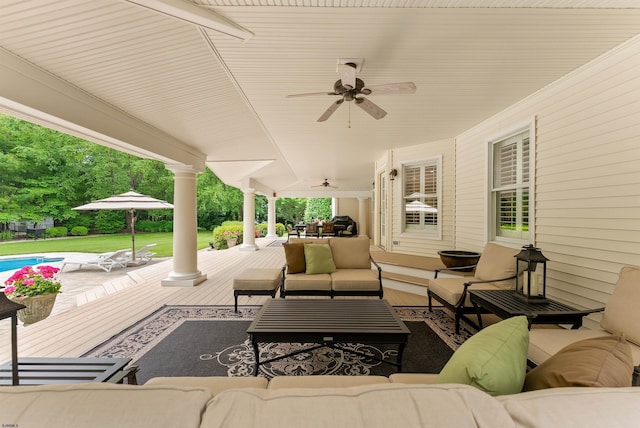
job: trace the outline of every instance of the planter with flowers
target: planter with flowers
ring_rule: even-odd
[[[48,317],[52,311],[57,295],[60,291],[61,287],[61,282],[55,277],[60,269],[50,266],[25,266],[16,272],[5,281],[4,293],[10,299],[27,307],[18,311],[18,318],[25,324],[32,324]]]
[[[227,245],[227,248],[230,248],[236,245],[237,243],[238,236],[238,232],[228,230],[223,232],[223,236],[226,241]]]

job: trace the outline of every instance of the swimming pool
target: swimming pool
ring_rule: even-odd
[[[65,258],[56,258],[34,257],[23,257],[21,258],[14,258],[0,259],[0,272],[2,272],[19,269],[25,266],[62,261]]]

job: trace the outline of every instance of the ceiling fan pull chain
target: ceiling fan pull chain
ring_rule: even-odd
[[[351,103],[349,103],[348,106],[349,106],[348,121],[348,128],[351,128]]]

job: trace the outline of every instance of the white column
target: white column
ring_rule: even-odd
[[[239,249],[242,251],[256,251],[257,247],[255,243],[255,190],[251,188],[246,189],[242,189],[244,195],[243,218],[243,242]]]
[[[276,197],[272,196],[267,196],[268,204],[268,228],[266,238],[277,238],[276,227]]]
[[[362,197],[358,197],[358,216],[359,220],[358,229],[358,236],[363,237],[368,237],[367,231],[368,229],[368,214],[367,203],[370,198]]]
[[[207,279],[206,275],[199,271],[197,265],[197,216],[196,183],[197,171],[188,166],[168,165],[167,169],[171,170],[174,174],[174,219],[173,242],[173,269],[167,278],[162,280],[162,286],[195,286]]]

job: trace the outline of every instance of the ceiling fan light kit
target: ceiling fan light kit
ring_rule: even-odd
[[[362,109],[372,117],[377,120],[386,116],[387,112],[377,105],[363,96],[382,94],[410,94],[415,93],[416,87],[413,82],[396,83],[371,86],[367,87],[362,79],[356,77],[356,73],[364,60],[360,58],[352,60],[342,59],[338,60],[337,70],[340,77],[333,85],[333,92],[309,93],[301,94],[287,95],[287,98],[318,95],[325,95],[340,96],[341,98],[331,104],[327,110],[318,118],[317,122],[324,122],[337,110],[344,101],[354,101],[356,105]]]

